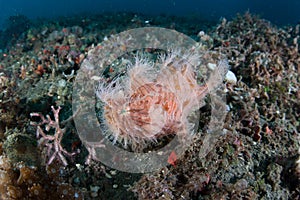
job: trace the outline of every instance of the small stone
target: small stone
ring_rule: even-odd
[[[99,76],[93,76],[92,75],[91,80],[98,81],[102,80],[101,79],[101,77]]]
[[[119,185],[115,184],[113,186],[114,189],[118,188],[118,186]]]
[[[225,107],[227,112],[229,112],[231,110],[229,105],[225,105],[227,106]]]
[[[232,96],[230,97],[236,101],[240,100],[240,97],[238,96]]]
[[[113,177],[109,174],[107,173],[106,173],[105,172],[105,176],[110,179]]]
[[[116,170],[111,170],[110,173],[112,175],[116,175],[117,174]]]
[[[213,71],[216,67],[217,65],[213,63],[208,63],[207,65],[209,69]]]

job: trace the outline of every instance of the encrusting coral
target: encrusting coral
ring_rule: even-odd
[[[46,171],[42,167],[30,166],[27,165],[22,161],[14,163],[10,160],[4,152],[0,155],[0,199],[67,199],[83,199],[82,192],[76,189],[70,184],[64,182],[61,174],[63,170],[58,163],[53,163],[47,166]],[[0,143],[0,153],[2,150],[2,143]]]
[[[227,71],[228,67],[226,60],[222,60],[207,83],[203,85],[198,85],[196,75],[194,68],[199,60],[199,56],[195,53],[191,52],[182,54],[178,51],[171,51],[168,55],[160,56],[160,61],[154,64],[141,56],[136,56],[135,62],[130,64],[128,68],[127,77],[121,76],[113,80],[108,84],[100,83],[97,91],[97,95],[104,104],[103,120],[109,131],[114,137],[114,142],[118,141],[123,143],[125,148],[130,143],[135,151],[136,146],[142,146],[149,141],[156,141],[159,137],[171,134],[184,135],[192,132],[193,124],[188,122],[188,115],[202,106],[203,99],[209,91],[217,86],[222,80]]]

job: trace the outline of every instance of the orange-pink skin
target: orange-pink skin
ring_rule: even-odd
[[[166,112],[167,122],[163,128],[163,132],[168,133],[175,133],[177,128],[176,129],[176,125],[180,120],[182,113],[180,106],[175,94],[171,92],[164,90],[163,86],[157,83],[148,83],[141,86],[136,90],[134,94],[132,94],[130,98],[129,109],[131,119],[135,122],[135,124],[139,126],[143,126],[146,124],[151,124],[151,119],[149,115],[150,109],[151,104],[160,105],[165,112]],[[199,94],[208,93],[207,87],[206,85],[198,88],[200,89]],[[154,96],[150,94],[156,94]]]
[[[187,62],[182,63],[180,59],[177,63],[164,61],[163,67],[159,71],[149,70],[149,66],[141,61],[139,61],[129,70],[128,75],[123,81],[115,82],[115,86],[109,85],[107,90],[105,87],[101,88],[99,96],[101,100],[105,103],[104,110],[104,120],[108,128],[109,132],[113,134],[115,140],[123,141],[125,146],[129,143],[133,144],[144,143],[147,141],[156,141],[161,135],[175,134],[184,135],[189,133],[194,126],[188,122],[188,116],[194,111],[200,108],[203,104],[203,100],[211,88],[215,88],[222,81],[223,73],[220,77],[214,74],[215,78],[211,78],[205,85],[198,85],[194,69],[192,65]],[[223,61],[220,66],[226,72],[227,63]]]

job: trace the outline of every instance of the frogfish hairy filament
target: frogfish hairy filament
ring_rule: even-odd
[[[107,129],[106,132],[112,135],[115,141],[122,142],[125,147],[129,144],[133,146],[139,146],[145,144],[150,141],[157,141],[158,137],[170,134],[188,134],[192,127],[188,120],[188,115],[192,112],[200,108],[202,100],[208,93],[210,88],[216,87],[222,80],[228,67],[226,61],[221,61],[217,68],[221,73],[213,73],[212,76],[217,76],[214,78],[210,78],[206,84],[202,85],[198,84],[194,66],[197,60],[196,56],[192,54],[188,54],[180,56],[175,52],[170,52],[169,56],[161,56],[159,64],[155,64],[140,56],[136,57],[135,62],[130,64],[126,75],[117,78],[109,83],[100,82],[96,92],[99,99],[104,103],[103,110],[103,121]]]

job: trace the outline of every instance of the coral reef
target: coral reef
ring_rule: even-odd
[[[68,17],[50,21],[46,20],[28,28],[26,19],[24,25],[16,35],[8,49],[3,49],[0,55],[0,199],[124,199],[124,195],[128,199],[299,199],[300,188],[299,139],[300,126],[299,39],[300,26],[278,27],[249,13],[245,13],[229,21],[222,19],[217,25],[211,22],[193,21],[176,17],[160,16],[148,16],[131,13],[110,14]],[[163,77],[155,67],[151,69],[155,72],[153,76],[144,75],[147,71],[135,67],[135,63],[129,68],[136,79],[141,74],[149,80],[138,84],[131,90],[124,79],[128,74],[122,74],[125,65],[117,60],[113,67],[109,66],[103,71],[103,87],[112,87],[101,91],[103,100],[113,99],[109,94],[120,92],[122,87],[127,86],[126,95],[135,100],[130,106],[136,109],[143,103],[142,109],[149,112],[152,107],[147,104],[146,99],[136,99],[143,96],[154,102],[156,98],[168,96],[169,104],[154,108],[166,114],[164,120],[168,120],[174,115],[176,120],[183,120],[183,114],[195,109],[200,110],[199,129],[194,131],[195,135],[194,140],[182,157],[170,159],[170,165],[156,172],[145,174],[129,174],[118,171],[91,160],[89,165],[84,164],[88,153],[79,140],[72,119],[66,124],[62,123],[73,115],[71,107],[73,82],[79,68],[89,51],[102,41],[121,31],[150,25],[171,28],[197,39],[199,47],[204,53],[201,57],[206,61],[201,64],[201,68],[210,69],[216,66],[221,54],[226,55],[232,74],[225,78],[227,99],[227,114],[222,132],[211,150],[204,158],[201,154],[201,149],[204,144],[203,138],[209,133],[207,125],[210,121],[211,107],[210,97],[203,98],[205,104],[201,102],[192,109],[183,110],[183,103],[174,98],[172,90],[175,85],[165,85],[168,90],[161,90],[156,82]],[[51,106],[61,107],[58,122],[65,131],[60,141],[61,146],[69,152],[80,150],[80,153],[70,159],[66,158],[69,165],[65,166],[55,157],[51,163],[45,164],[52,155],[45,152],[36,137],[37,126],[31,126],[30,121],[39,123],[40,117],[30,117],[30,113],[39,113],[39,116],[50,116],[49,122],[55,120]],[[208,80],[198,68],[186,68],[192,84],[196,76],[198,89],[206,88],[203,81]],[[156,120],[135,110],[129,117],[137,125],[143,126],[147,120]],[[182,76],[175,66],[164,70],[172,77],[172,82],[187,76]],[[182,127],[159,125],[156,134],[163,129],[170,130],[162,133],[172,132]],[[47,136],[55,136],[55,129],[45,130],[47,123],[39,126]],[[148,54],[147,62],[153,59],[152,51]],[[182,58],[176,56],[177,62]],[[155,91],[149,93],[146,89]],[[121,131],[118,138],[123,136]]]

